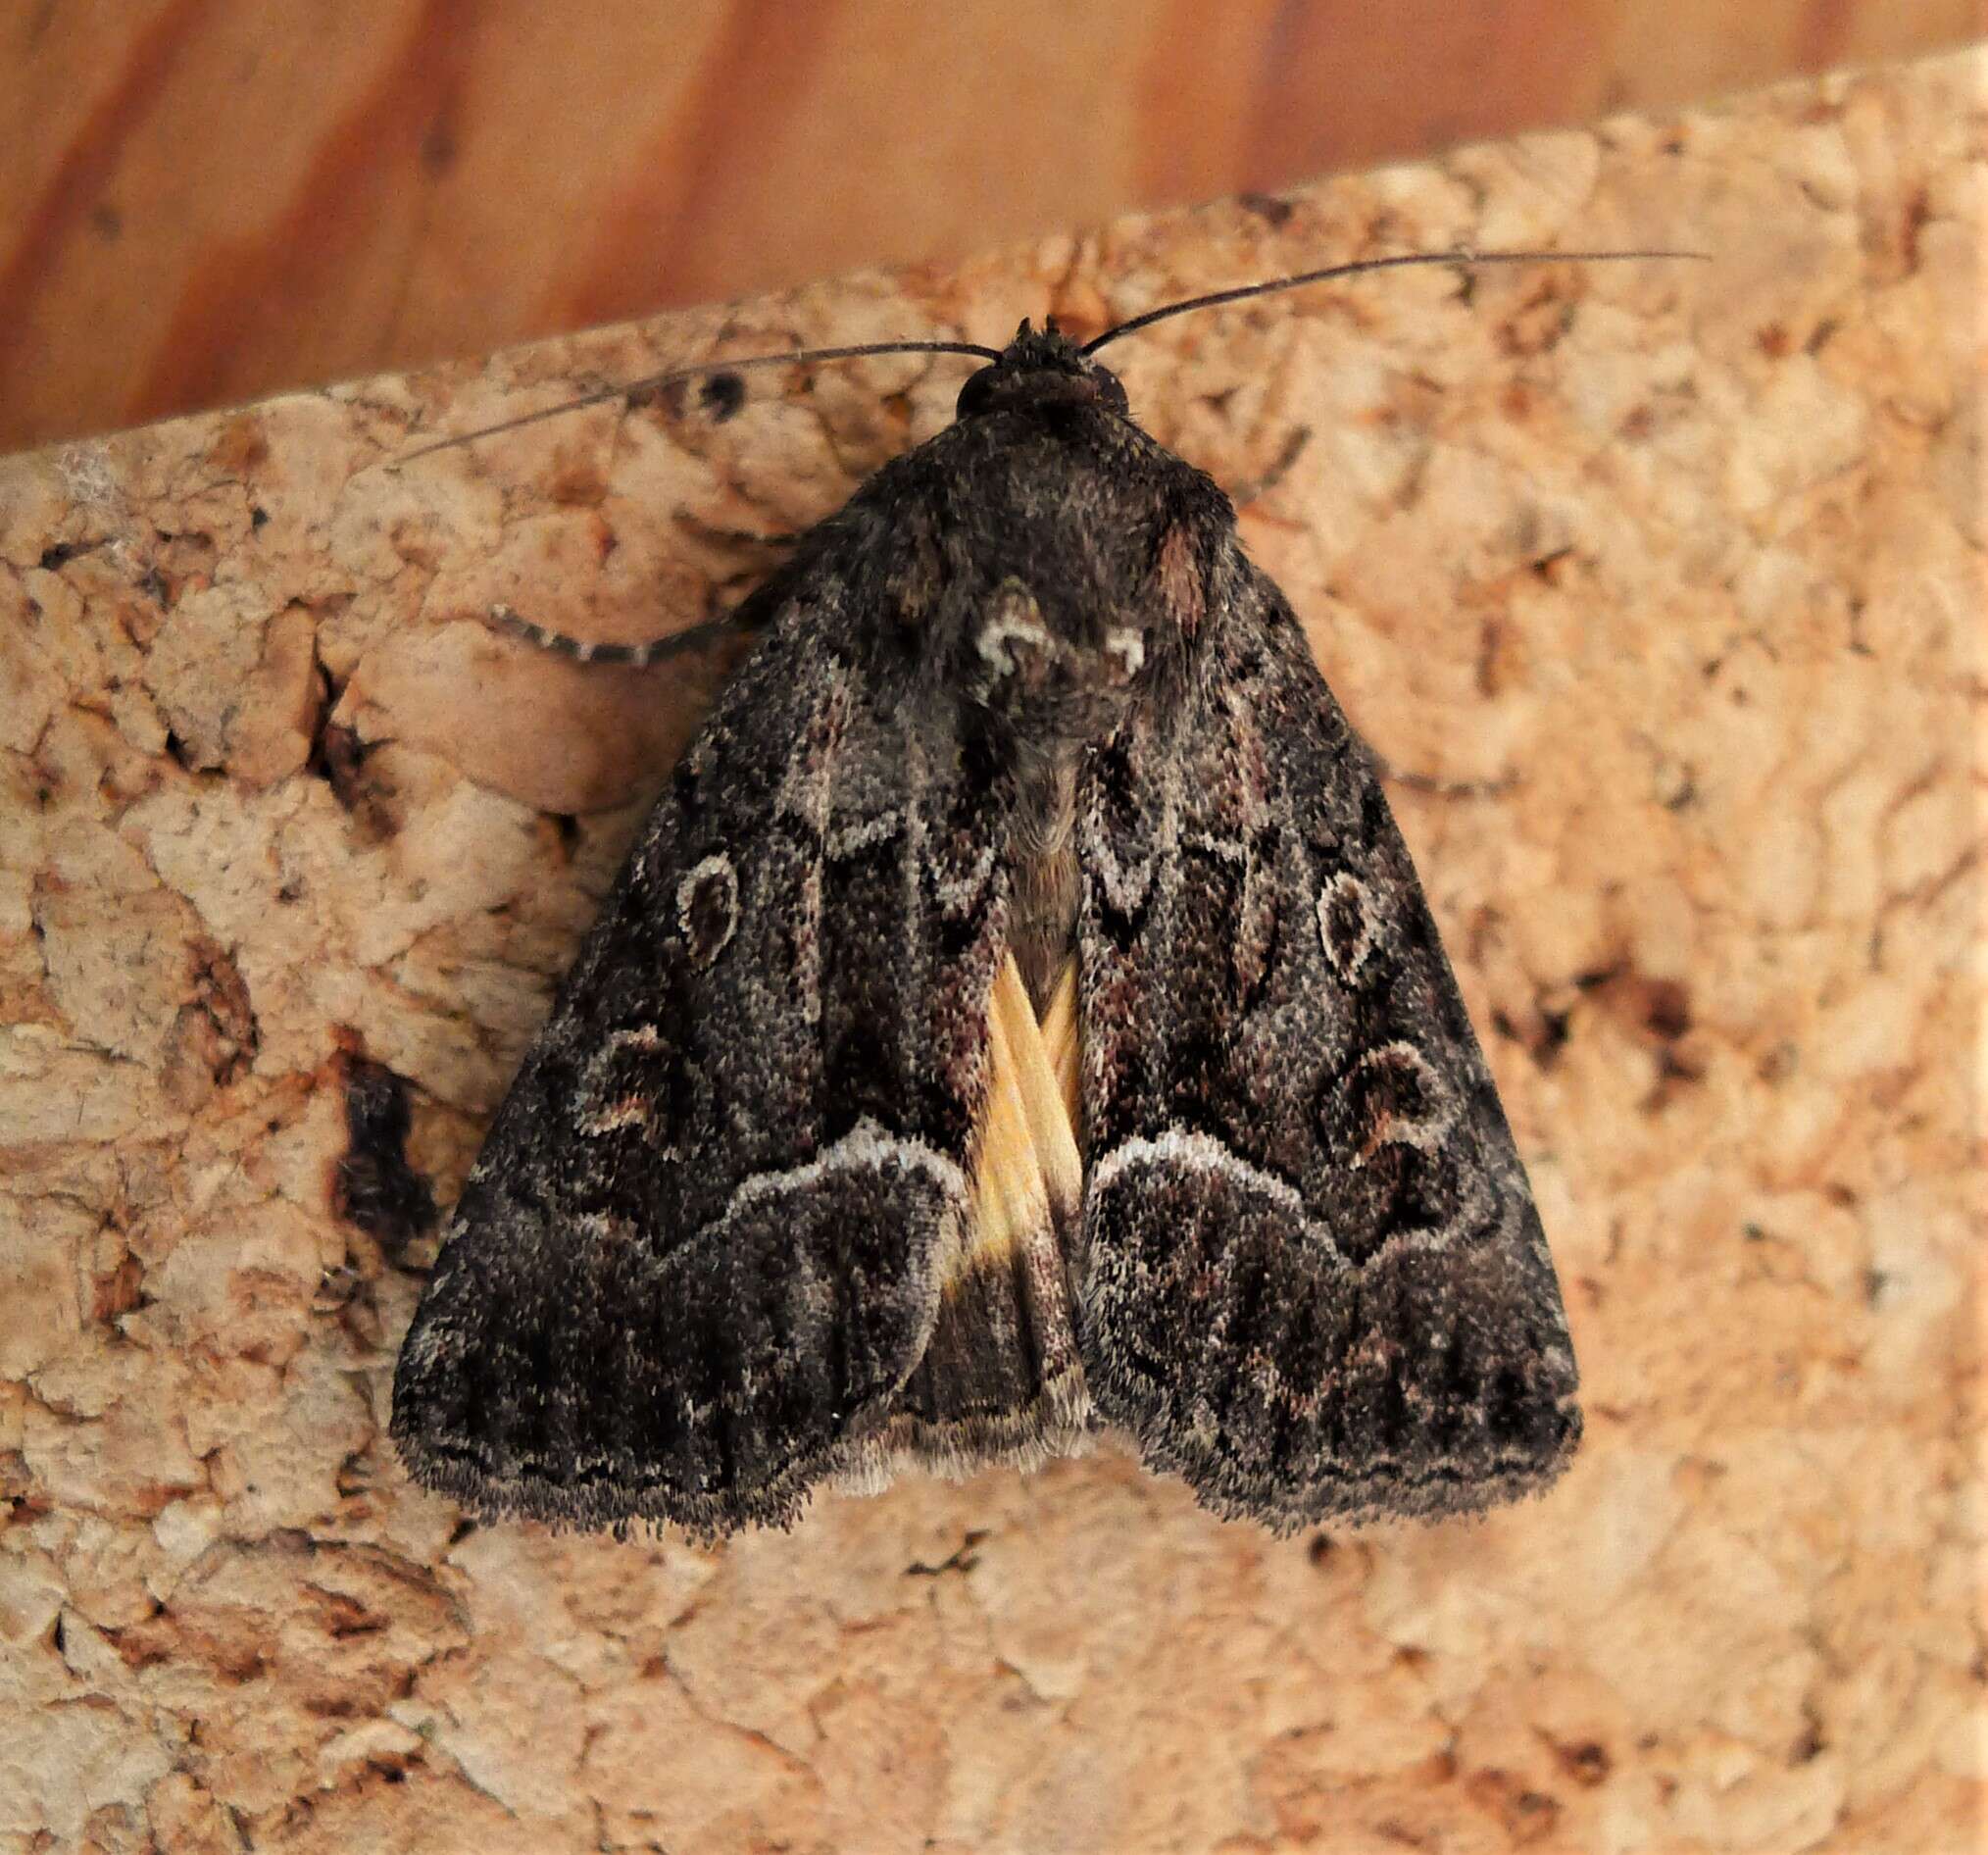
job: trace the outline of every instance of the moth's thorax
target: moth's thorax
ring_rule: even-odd
[[[961,393],[959,420],[936,447],[945,452],[950,522],[939,573],[954,648],[944,654],[968,702],[996,718],[1018,743],[1042,754],[1109,735],[1184,643],[1168,601],[1155,595],[1155,575],[1187,503],[1210,491],[1214,502],[1199,514],[1209,533],[1220,530],[1229,513],[1218,491],[1188,465],[1157,445],[1131,421],[1119,381],[1054,328],[1036,333],[1026,323],[999,359],[972,376]]]
[[[961,390],[955,438],[970,484],[970,513],[955,531],[955,568],[972,586],[952,608],[962,623],[963,688],[972,709],[999,734],[1013,780],[1014,909],[1010,944],[1034,1006],[1041,1012],[1073,942],[1077,885],[1071,835],[1076,773],[1089,746],[1110,736],[1150,686],[1156,650],[1151,627],[1166,617],[1142,596],[1166,521],[1164,487],[1150,477],[1155,456],[1129,420],[1125,393],[1116,377],[1052,327],[1038,333],[1025,322],[1000,359],[975,374]]]
[[[891,642],[916,662],[924,699],[943,709],[1004,775],[1011,799],[1014,916],[1009,940],[1033,1004],[1043,1008],[1071,948],[1078,889],[1071,824],[1079,767],[1142,707],[1180,699],[1213,597],[1208,578],[1232,529],[1233,512],[1218,485],[1138,428],[1118,378],[1060,333],[1023,326],[1011,344],[962,388],[956,425],[907,461],[882,511],[898,623]]]

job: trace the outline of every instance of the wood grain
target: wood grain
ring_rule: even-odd
[[[1956,43],[1976,28],[1972,0],[604,0],[576,10],[506,0],[105,0],[73,6],[38,0],[0,23],[0,118],[24,132],[0,142],[0,449],[132,423],[299,384],[459,354],[671,305],[763,291],[858,265],[918,262],[1134,208],[1290,185],[1326,171],[1619,108],[1661,106],[1784,75]]]

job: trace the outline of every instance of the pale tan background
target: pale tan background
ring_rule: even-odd
[[[344,1054],[359,1047],[408,1080],[415,1164],[446,1203],[709,679],[585,671],[492,635],[493,597],[603,638],[683,623],[765,569],[762,535],[804,526],[949,416],[962,366],[903,359],[757,384],[731,421],[608,409],[385,471],[416,440],[716,346],[727,319],[710,311],[8,460],[0,481],[0,1852],[803,1855],[1971,1855],[1983,1845],[1981,1521],[1976,1473],[1980,832],[1970,777],[1981,694],[1980,297],[1983,61],[1979,54],[1497,146],[1303,190],[1280,212],[1241,203],[804,289],[737,313],[736,347],[1005,326],[1052,308],[1080,326],[1337,250],[1692,238],[1713,266],[1413,273],[1171,324],[1117,351],[1133,405],[1154,432],[1230,485],[1296,459],[1242,518],[1246,543],[1287,588],[1347,709],[1395,767],[1481,789],[1392,791],[1538,1189],[1585,1375],[1588,1441],[1553,1495],[1476,1526],[1272,1539],[1216,1521],[1120,1455],[816,1504],[800,1529],[713,1551],[478,1527],[406,1482],[383,1436],[393,1360],[420,1279],[337,1211]]]
[[[1772,78],[1950,45],[1981,28],[1974,0],[11,0],[0,26],[0,450],[656,310],[788,284],[866,263],[939,259],[1026,234],[1097,223],[1123,209],[1272,188],[1478,136],[1707,97]]]

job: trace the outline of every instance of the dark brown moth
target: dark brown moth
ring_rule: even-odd
[[[793,1520],[818,1482],[874,1488],[907,1463],[953,1473],[1069,1451],[1110,1426],[1215,1510],[1286,1531],[1317,1520],[1471,1511],[1544,1487],[1566,1464],[1582,1429],[1563,1301],[1520,1161],[1371,758],[1329,693],[1285,597],[1245,556],[1222,489],[1142,431],[1094,350],[1027,325],[964,384],[953,426],[881,471],[814,530],[737,615],[761,638],[659,799],[472,1168],[398,1364],[391,1430],[414,1477],[477,1511],[587,1527],[669,1521],[704,1536]]]

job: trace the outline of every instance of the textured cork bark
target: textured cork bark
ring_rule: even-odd
[[[1967,779],[1981,672],[1978,333],[1981,55],[1772,92],[1720,111],[1553,135],[898,277],[870,276],[9,461],[0,488],[0,1848],[30,1849],[1045,1851],[1956,1849],[1973,1845],[1982,1802],[1979,1515],[1969,1496],[1978,829]],[[1186,293],[1381,249],[1656,241],[1702,246],[1712,265],[1407,273],[1180,322],[1116,350],[1136,412],[1157,435],[1241,492],[1247,542],[1292,595],[1341,700],[1399,775],[1393,791],[1535,1178],[1588,1381],[1589,1441],[1559,1489],[1481,1525],[1273,1540],[1214,1519],[1113,1449],[1043,1472],[818,1501],[800,1529],[713,1550],[479,1527],[407,1484],[382,1437],[393,1360],[433,1238],[405,1239],[425,1185],[446,1205],[597,897],[725,665],[593,671],[531,653],[480,622],[493,600],[592,638],[666,631],[731,598],[873,467],[946,422],[963,366],[897,360],[752,382],[736,418],[680,402],[580,414],[388,471],[417,442],[678,359],[897,334],[1003,339],[1024,312],[1085,327]],[[390,1099],[403,1078],[412,1128],[374,1114],[352,1166],[351,1083]]]

